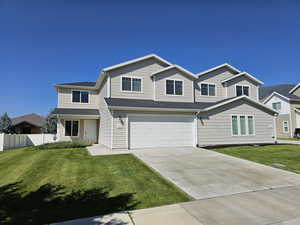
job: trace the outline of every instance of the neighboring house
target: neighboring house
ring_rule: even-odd
[[[224,64],[203,72],[196,75],[177,65],[172,64],[156,55],[152,54],[143,57],[103,69],[96,83],[90,82],[67,83],[55,85],[58,96],[58,105],[54,112],[58,117],[58,137],[59,141],[79,139],[101,144],[113,149],[122,148],[128,149],[158,147],[197,146],[227,144],[271,143],[275,141],[275,111],[259,102],[258,90],[262,82],[249,74],[241,71],[228,64]]]
[[[34,114],[29,114],[13,118],[12,119],[12,124],[14,131],[18,134],[38,134],[43,133],[43,127],[45,124],[45,118],[39,115],[32,113]]]
[[[283,84],[279,85],[264,87],[260,88],[260,95],[261,101],[269,107],[271,107],[278,112],[278,116],[276,120],[276,127],[278,137],[294,137],[295,129],[300,128],[300,84],[297,85]]]

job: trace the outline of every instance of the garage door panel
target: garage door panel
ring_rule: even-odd
[[[193,146],[193,123],[194,119],[191,117],[133,117],[129,119],[129,138],[130,148],[137,148],[160,147],[166,147],[189,146]]]

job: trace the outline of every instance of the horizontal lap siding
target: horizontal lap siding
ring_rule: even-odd
[[[113,116],[113,147],[111,148],[123,148],[127,149],[128,147],[128,141],[127,143],[128,137],[127,133],[128,125],[128,121],[127,114],[121,113],[114,113]]]
[[[276,122],[277,136],[280,137],[291,137],[291,132],[289,131],[288,133],[284,133],[283,130],[283,123],[284,121],[288,121],[290,129],[291,129],[290,114],[286,114],[284,115],[280,115],[276,118]]]
[[[100,110],[100,122],[99,141],[100,143],[110,148],[111,148],[111,138],[112,128],[111,130],[112,124],[112,117],[111,113],[107,107],[106,103],[105,102],[104,97],[106,97],[107,93],[107,83],[106,81],[104,85],[100,90],[99,96]]]
[[[235,97],[236,95],[236,85],[245,85],[249,86],[249,89],[250,93],[249,97],[257,101],[258,99],[258,90],[259,86],[254,82],[248,78],[244,77],[246,76],[241,76],[241,77],[234,79],[233,80],[228,82],[227,87],[228,98]]]
[[[94,90],[86,90],[90,92],[89,96],[89,103],[85,104],[77,103],[72,103],[72,91],[75,90],[85,90],[83,89],[76,89],[62,88],[58,88],[58,107],[61,108],[80,108],[93,109],[97,109],[99,108],[98,99],[98,92]]]
[[[151,78],[151,74],[163,68],[164,68],[157,60],[153,59],[149,59],[141,62],[136,63],[114,70],[109,73],[111,77],[111,98],[119,98],[142,99],[149,99],[153,100],[154,93],[153,86],[153,82]],[[143,92],[141,93],[121,92],[121,80],[122,76],[129,76],[138,77],[142,78],[142,86]]]
[[[218,109],[212,110],[211,112],[199,115],[198,124],[198,145],[229,144],[261,143],[274,142],[274,117],[268,113],[256,108],[248,103],[244,103],[240,101],[228,105]],[[231,115],[235,114],[248,115],[254,115],[255,127],[255,136],[232,136],[231,131]]]
[[[166,101],[185,102],[194,102],[194,92],[193,81],[182,74],[178,70],[174,69],[163,72],[155,77],[155,100],[158,101]],[[176,95],[166,95],[166,80],[169,79],[182,80],[183,82],[183,94],[182,96]]]
[[[195,85],[195,97],[196,101],[201,102],[212,102],[221,100],[227,98],[226,96],[226,92],[225,88],[222,83],[222,81],[226,79],[235,75],[235,74],[228,69],[226,68],[221,68],[219,69],[211,72],[201,76],[199,78]],[[201,96],[201,83],[212,83],[216,84],[216,96]]]

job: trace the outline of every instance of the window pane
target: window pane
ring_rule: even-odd
[[[209,96],[215,96],[215,85],[210,84],[209,87]]]
[[[236,94],[237,96],[241,96],[243,93],[242,86],[236,86]]]
[[[81,102],[84,103],[88,103],[89,101],[89,93],[87,92],[81,92]]]
[[[254,125],[253,116],[248,116],[248,133],[249,135],[253,135],[254,133]]]
[[[240,116],[240,127],[241,135],[246,135],[246,123],[245,116]]]
[[[237,116],[232,116],[232,134],[234,135],[238,135],[238,123]]]
[[[277,104],[276,103],[272,103],[272,106],[274,110],[277,110]]]
[[[79,124],[78,123],[80,122],[76,121],[73,121],[72,130],[72,136],[78,136],[78,132]]]
[[[137,78],[133,78],[132,83],[132,91],[139,92],[141,92],[141,79]]]
[[[80,102],[80,91],[72,91],[72,102]]]
[[[166,83],[166,93],[169,94],[174,94],[174,81],[172,80],[167,80]]]
[[[122,90],[125,91],[131,91],[131,78],[123,77],[122,80]]]
[[[289,125],[287,121],[284,121],[284,132],[287,133],[289,132]]]
[[[178,95],[182,95],[182,86],[183,82],[181,81],[175,81],[175,94]]]
[[[72,121],[65,121],[65,136],[71,136],[71,125]]]
[[[281,110],[281,102],[278,102],[277,105],[277,110]]]
[[[249,96],[249,87],[245,86],[243,88],[243,94],[247,96]]]
[[[207,97],[208,93],[208,85],[206,84],[201,84],[201,95],[206,95]]]

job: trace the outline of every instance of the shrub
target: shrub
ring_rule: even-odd
[[[35,146],[39,149],[57,149],[74,148],[84,148],[88,146],[91,146],[92,144],[87,142],[79,141],[75,141],[71,142],[63,142],[49,143],[38,146]]]

